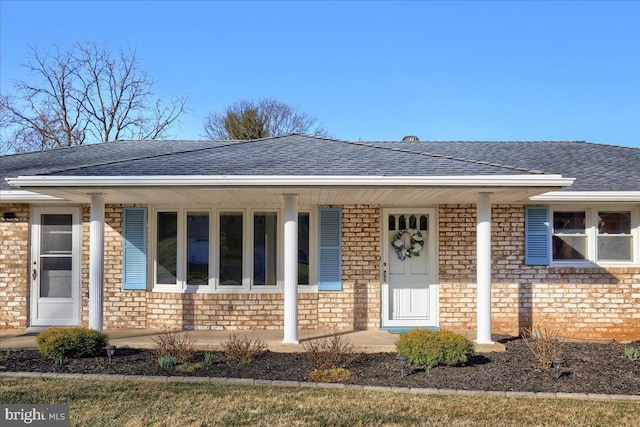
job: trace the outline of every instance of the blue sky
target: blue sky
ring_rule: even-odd
[[[333,137],[350,140],[397,140],[410,133],[426,140],[585,140],[608,144],[640,147],[640,1],[519,2],[515,1],[305,2],[122,1],[80,2],[0,1],[1,91],[10,93],[12,80],[28,78],[22,68],[29,45],[70,47],[75,41],[93,40],[136,49],[142,66],[155,81],[155,93],[166,96],[172,93],[188,95],[190,112],[169,134],[174,138],[196,139],[202,137],[202,121],[207,112],[218,111],[240,98],[274,97],[315,115]]]

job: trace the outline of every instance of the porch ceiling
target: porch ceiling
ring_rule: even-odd
[[[299,196],[299,205],[321,205],[369,204],[387,206],[428,206],[438,204],[475,204],[479,192],[492,192],[492,204],[504,203],[527,202],[530,197],[559,189],[555,187],[412,187],[367,186],[363,187],[296,187],[288,186],[274,188],[270,187],[252,188],[219,188],[201,187],[195,188],[173,187],[136,187],[50,188],[28,188],[29,191],[58,198],[62,202],[89,203],[91,193],[104,193],[106,203],[169,205],[282,205],[285,194],[295,194]]]

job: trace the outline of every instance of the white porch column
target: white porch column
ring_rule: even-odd
[[[297,284],[298,275],[298,195],[286,194],[284,198],[285,202],[284,211],[284,217],[285,221],[284,226],[284,336],[283,343],[290,344],[298,344],[298,282]]]
[[[477,336],[476,343],[481,344],[493,344],[491,333],[491,193],[479,193],[477,204]]]
[[[90,261],[89,284],[89,328],[102,332],[103,330],[103,292],[104,270],[104,228],[105,208],[104,195],[99,193],[90,194],[91,198],[90,215]]]

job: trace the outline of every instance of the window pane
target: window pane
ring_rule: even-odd
[[[586,260],[587,250],[586,221],[586,212],[582,211],[577,211],[573,212],[554,212],[553,217],[553,224],[552,255],[554,260]]]
[[[40,296],[54,298],[71,298],[72,294],[72,257],[45,257],[41,258],[40,285]]]
[[[187,213],[187,283],[190,285],[208,285],[209,263],[209,213]]]
[[[298,285],[309,285],[309,235],[310,237],[309,228],[309,213],[302,213],[298,215]]]
[[[564,235],[560,236],[553,236],[553,260],[581,260],[586,258],[586,236],[577,236]]]
[[[259,213],[254,215],[254,243],[253,272],[253,285],[276,285],[277,257],[277,213]]]
[[[43,214],[41,217],[41,249],[42,254],[71,254],[72,250],[72,215],[68,214]]]
[[[598,234],[631,234],[631,212],[598,212]]]
[[[428,230],[428,219],[426,215],[422,215],[420,218],[420,230]]]
[[[554,212],[554,234],[585,234],[586,215],[584,211],[580,211],[578,212]]]
[[[156,279],[158,284],[177,284],[176,280],[177,272],[176,268],[177,264],[177,213],[173,212],[159,212],[157,215],[157,264]]]
[[[224,213],[220,215],[220,260],[220,285],[225,286],[242,285],[242,262],[243,240],[243,215],[240,213]]]
[[[394,215],[389,215],[388,219],[388,223],[389,231],[394,231],[396,228],[396,219]]]
[[[400,230],[407,229],[407,225],[405,216],[403,215],[402,214],[399,218],[399,222],[398,229]]]
[[[632,261],[632,237],[624,235],[598,235],[598,261]]]

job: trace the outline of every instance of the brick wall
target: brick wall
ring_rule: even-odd
[[[123,209],[122,205],[106,204],[105,210],[104,245],[105,249],[104,268],[104,329],[133,328],[146,328],[146,301],[149,293],[141,291],[122,290],[122,225]],[[90,249],[90,213],[89,206],[85,205],[82,210],[83,222],[82,275],[82,324],[88,327],[89,319],[89,281],[90,261],[89,257]]]
[[[0,329],[24,328],[28,326],[29,302],[29,273],[30,247],[29,242],[30,206],[25,204],[1,204],[0,209]],[[15,213],[16,219],[4,219],[4,212]]]
[[[558,268],[524,265],[524,211],[522,206],[499,206],[492,208],[493,283],[492,288],[492,328],[495,333],[518,334],[522,327],[543,326],[559,329],[563,336],[581,338],[616,338],[620,340],[638,339],[640,335],[640,268]],[[178,326],[187,329],[281,329],[283,324],[283,294],[185,294],[122,290],[121,205],[107,205],[105,209],[105,288],[104,307],[106,329]],[[380,207],[366,205],[343,205],[343,292],[299,293],[299,322],[301,329],[339,328],[372,329],[380,327]],[[475,205],[441,205],[439,211],[440,326],[446,329],[476,329],[475,247],[476,211]],[[0,329],[28,327],[29,304],[28,295],[30,206],[5,204],[0,207]],[[89,207],[83,207],[82,299],[82,323],[88,325],[89,223]],[[16,219],[6,220],[1,216],[4,211],[16,213]]]
[[[343,249],[342,258],[342,266],[343,288],[342,292],[319,292],[318,297],[318,327],[332,329],[350,328],[358,330],[378,328],[380,323],[380,210],[378,206],[360,205],[342,206]]]
[[[498,206],[492,207],[492,329],[494,333],[518,334],[522,327],[547,327],[559,330],[562,336],[577,338],[632,340],[640,338],[640,267],[618,268],[564,268],[524,265],[524,210],[522,206]],[[476,329],[475,245],[476,209],[474,205],[447,205],[439,207],[440,299],[440,326],[447,329]]]
[[[162,293],[150,293],[147,298],[147,328],[178,327],[190,330],[282,330],[284,319],[283,307],[284,302],[282,293],[272,294],[218,294],[212,293],[190,294]],[[316,317],[317,295],[310,293],[299,293],[299,322],[302,329],[316,329]]]

